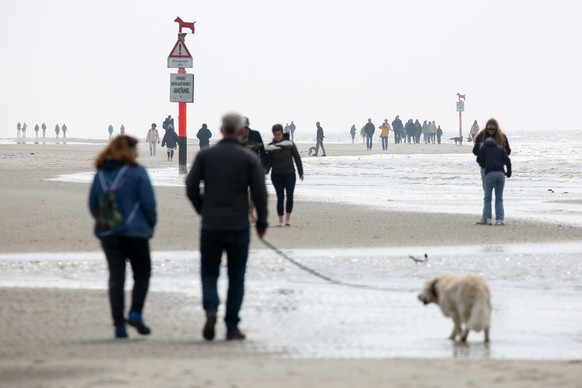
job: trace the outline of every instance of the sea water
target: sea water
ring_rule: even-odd
[[[384,290],[368,290],[329,283],[304,271],[269,249],[251,251],[242,319],[251,339],[243,345],[252,350],[272,352],[289,357],[354,357],[367,358],[390,357],[429,357],[561,359],[581,359],[582,352],[582,235],[580,242],[548,244],[514,244],[363,249],[338,249],[286,250],[285,254],[306,266],[338,281],[377,287]],[[390,148],[385,154],[347,157],[304,158],[305,180],[296,186],[296,199],[389,208],[395,210],[473,214],[478,220],[482,206],[482,193],[479,169],[469,146],[466,154],[390,154]],[[514,176],[506,181],[505,199],[506,219],[521,218],[581,226],[582,170],[582,142],[562,133],[510,136]],[[483,345],[483,333],[470,333],[468,346],[455,344],[446,339],[452,329],[452,320],[444,317],[435,305],[424,306],[416,299],[426,279],[440,273],[477,274],[486,276],[491,290],[493,308],[490,346]],[[0,284],[5,286],[105,289],[107,274],[103,253],[96,253],[18,254],[0,254]],[[199,257],[197,252],[153,252],[152,290],[198,294],[200,289],[198,274]],[[183,186],[183,180],[175,168],[148,170],[155,186]],[[53,178],[63,181],[90,182],[94,174],[88,171]],[[421,257],[428,253],[428,263],[415,263],[409,256]],[[220,280],[223,300],[226,285],[224,277]]]

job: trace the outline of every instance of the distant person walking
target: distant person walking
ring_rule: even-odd
[[[68,128],[67,128],[66,124],[63,124],[61,128],[63,133],[63,138],[66,138]]]
[[[26,141],[26,134],[27,124],[25,123],[23,123],[22,128],[22,140],[24,144]]]
[[[294,142],[294,135],[296,128],[296,126],[292,120],[288,127],[292,142],[293,140]]]
[[[146,142],[147,140],[149,146],[150,156],[155,156],[156,154],[156,145],[160,143],[160,139],[158,129],[157,131],[156,124],[152,122],[151,126],[146,135]]]
[[[173,161],[174,152],[176,149],[179,142],[179,138],[174,129],[172,125],[170,125],[165,133],[163,137],[161,146],[163,147],[166,146],[168,161]]]
[[[443,133],[442,128],[441,130],[440,124],[437,128],[437,130],[436,135],[438,144],[441,144],[441,140]]]
[[[171,124],[172,127],[174,127],[174,120],[171,115],[168,115],[166,119],[165,118],[162,124],[162,128],[165,130],[167,130]]]
[[[119,135],[100,153],[95,162],[96,172],[89,194],[89,207],[94,220],[99,217],[105,191],[112,190],[116,206],[125,221],[121,230],[106,236],[96,232],[101,244],[107,260],[109,273],[109,298],[114,327],[115,338],[127,338],[126,323],[136,328],[139,334],[144,335],[150,334],[151,330],[145,323],[142,316],[150,279],[151,267],[149,240],[152,236],[157,221],[156,204],[153,188],[145,168],[137,163],[137,139],[124,135]],[[126,265],[128,259],[133,272],[133,287],[131,305],[127,321],[124,317],[124,290]]]
[[[353,124],[349,132],[351,136],[352,140],[352,144],[354,144],[355,140],[356,131],[356,127],[355,124]]]
[[[112,125],[109,125],[108,129],[109,139],[112,139],[113,137],[114,129]]]
[[[394,138],[395,144],[400,144],[402,135],[404,128],[403,124],[398,114],[393,121],[392,126],[394,134]]]
[[[125,133],[125,128],[123,124],[122,124],[120,128],[120,134],[124,135]]]
[[[429,143],[435,144],[436,140],[437,127],[434,120],[431,122],[430,122],[428,127],[429,135]]]
[[[35,124],[34,130],[35,132],[35,144],[38,144],[39,133],[39,129],[40,129],[38,124]]]
[[[43,122],[41,126],[42,130],[42,134],[43,140],[46,136],[46,128],[47,128],[44,122]]]
[[[210,145],[210,138],[212,137],[212,133],[209,128],[208,128],[206,123],[203,123],[202,126],[197,133],[197,137],[199,141],[199,146],[201,150],[208,148]]]
[[[402,138],[402,142],[404,143],[408,142],[408,144],[412,144],[415,143],[416,129],[416,127],[412,119],[409,119],[406,123],[404,129]],[[403,136],[405,132],[406,136]]]
[[[17,125],[17,144],[20,144],[21,142],[21,132],[22,126],[20,122],[18,122]]]
[[[366,125],[362,126],[360,130],[360,134],[362,138],[363,144],[366,144],[367,134],[366,136],[365,130],[365,126]]]
[[[217,286],[222,254],[226,251],[228,278],[228,287],[225,319],[227,340],[243,340],[247,337],[239,328],[239,312],[243,301],[246,267],[249,251],[249,242],[248,195],[249,187],[256,206],[257,212],[256,231],[260,239],[265,235],[267,227],[267,194],[262,166],[255,154],[241,145],[240,141],[243,118],[237,114],[227,114],[222,119],[221,132],[224,138],[211,148],[197,154],[186,180],[186,192],[197,213],[202,216],[202,225],[200,235],[200,273],[202,285],[202,300],[203,308],[206,313],[206,320],[203,330],[203,337],[209,341],[214,339],[219,301]],[[204,182],[203,194],[200,186]]]
[[[55,134],[57,139],[59,138],[60,132],[60,127],[57,123],[55,126]]]
[[[414,122],[414,130],[413,143],[418,144],[420,143],[420,139],[422,131],[422,126],[417,118]]]
[[[475,120],[471,127],[468,139],[468,141],[474,141],[474,140],[476,136],[479,132],[479,126],[477,120]]]
[[[276,124],[272,127],[273,141],[265,148],[267,153],[267,171],[271,170],[271,180],[277,195],[277,212],[279,219],[278,226],[290,226],[292,221],[290,221],[294,203],[293,200],[294,190],[296,183],[296,175],[293,161],[297,167],[300,181],[303,181],[303,168],[300,156],[296,146],[291,140],[285,140],[283,134],[283,128],[281,124]]]
[[[264,171],[266,162],[266,156],[264,144],[260,132],[256,130],[250,129],[250,121],[247,117],[243,117],[243,127],[241,133],[241,141],[244,146],[248,149],[252,151],[257,155],[259,162],[263,168]],[[256,223],[257,218],[254,213],[255,207],[254,200],[251,192],[249,200],[249,218],[253,224]]]
[[[320,122],[316,122],[316,148],[315,152],[313,156],[318,156],[320,146],[322,150],[322,156],[326,156],[325,148],[324,147],[323,142],[324,138],[325,138],[323,129],[320,125]]]
[[[389,134],[391,130],[390,124],[388,123],[388,119],[385,119],[382,125],[378,126],[381,131],[380,135],[382,147],[383,151],[388,149],[388,140]]]
[[[480,166],[485,166],[485,179],[484,202],[482,217],[477,224],[486,225],[492,225],[492,194],[495,189],[495,213],[497,226],[504,225],[504,214],[503,193],[505,182],[505,177],[510,178],[512,174],[511,162],[507,154],[506,150],[498,145],[493,137],[488,137],[478,151],[477,160]],[[506,172],[503,170],[506,166]]]
[[[372,148],[373,140],[373,136],[375,132],[375,127],[370,118],[369,118],[367,123],[365,125],[364,129],[366,134],[366,138],[367,150],[371,150]]]

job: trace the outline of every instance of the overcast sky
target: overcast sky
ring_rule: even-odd
[[[353,123],[360,129],[369,116],[377,126],[385,118],[412,118],[436,120],[450,136],[458,132],[457,92],[465,93],[464,135],[476,118],[482,125],[487,118],[496,117],[507,134],[537,129],[581,130],[582,126],[577,116],[582,106],[582,1],[503,0],[497,1],[445,0],[361,0],[167,1],[3,0],[0,6],[0,137],[14,137],[17,122],[28,122],[30,132],[35,123],[46,122],[52,132],[55,123],[67,123],[70,137],[106,137],[109,123],[117,129],[123,123],[130,134],[144,136],[152,121],[160,125],[166,115],[178,116],[178,104],[169,102],[170,69],[166,67],[167,57],[177,39],[178,25],[172,21],[178,16],[187,21],[196,21],[196,33],[186,37],[186,44],[194,58],[194,68],[186,70],[195,74],[195,102],[188,105],[188,137],[193,137],[203,121],[215,130],[223,113],[234,110],[250,117],[251,125],[267,136],[273,123],[295,121],[298,133],[315,135],[315,121],[320,121],[326,132],[346,132]]]

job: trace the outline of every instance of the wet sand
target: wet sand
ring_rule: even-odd
[[[111,327],[105,291],[21,288],[0,287],[0,386],[42,387],[71,386],[237,386],[241,387],[274,386],[428,386],[576,386],[582,377],[581,361],[530,361],[443,359],[314,359],[300,360],[288,359],[280,352],[271,352],[254,346],[252,336],[246,344],[204,343],[199,334],[202,323],[198,293],[151,292],[147,307],[156,333],[145,340],[135,337],[124,343],[111,340]],[[86,206],[88,185],[45,180],[59,175],[91,170],[92,162],[101,146],[74,144],[0,145],[0,175],[2,183],[0,194],[0,253],[53,252],[99,252],[99,244],[91,235],[92,223]],[[582,234],[580,228],[517,220],[501,228],[484,228],[473,225],[477,217],[449,214],[428,214],[396,212],[360,207],[298,201],[291,228],[271,228],[266,235],[270,242],[282,248],[412,247],[541,242],[581,242]],[[159,187],[156,191],[160,224],[151,243],[154,250],[197,250],[199,220],[185,197],[183,188]],[[327,144],[327,154],[365,154],[361,144],[337,145]],[[164,150],[159,148],[157,157],[141,156],[141,162],[147,167],[178,166],[165,160]],[[436,147],[392,146],[391,152],[440,152]],[[445,152],[471,152],[467,146],[442,145]],[[271,224],[275,222],[274,201],[270,199]],[[257,239],[253,238],[252,249],[265,248]],[[283,322],[280,335],[288,336]],[[148,152],[142,144],[141,154]],[[359,327],[345,327],[351,331]]]

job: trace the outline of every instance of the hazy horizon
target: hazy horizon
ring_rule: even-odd
[[[194,103],[188,105],[188,136],[192,138],[204,122],[216,131],[222,114],[233,110],[249,117],[253,128],[266,135],[274,123],[296,122],[298,133],[315,133],[315,122],[319,120],[327,133],[346,133],[353,123],[359,129],[369,116],[377,126],[386,118],[391,122],[397,114],[403,119],[435,120],[445,131],[445,137],[458,132],[457,91],[466,96],[462,135],[466,136],[474,119],[482,125],[490,117],[496,117],[504,131],[516,133],[553,128],[575,132],[582,129],[573,114],[582,104],[582,47],[582,28],[576,18],[582,14],[582,3],[568,0],[548,1],[371,1],[221,1],[197,4],[187,1],[175,1],[170,4],[132,1],[88,3],[69,0],[53,1],[27,0],[5,4],[0,15],[0,45],[5,59],[0,66],[0,101],[4,114],[0,115],[0,137],[15,137],[17,122],[27,122],[30,137],[35,124],[47,123],[47,135],[54,136],[54,125],[67,123],[70,138],[105,138],[110,124],[118,131],[122,123],[130,134],[145,134],[152,121],[160,125],[169,113],[177,120],[178,104],[169,102],[170,74],[177,71],[166,67],[166,59],[177,39],[178,25],[173,20],[178,16],[187,21],[196,21],[196,33],[186,36],[186,44],[194,59],[194,67],[186,71],[195,74]]]

